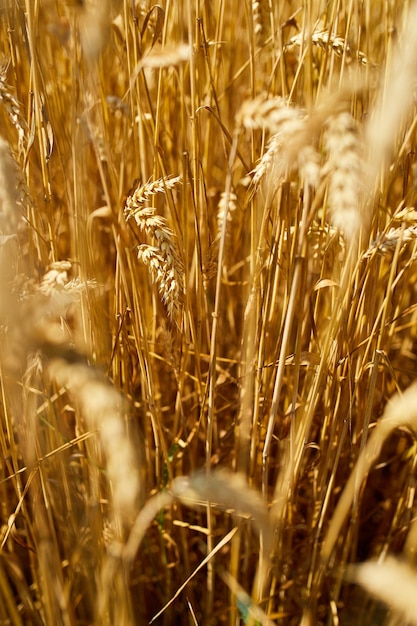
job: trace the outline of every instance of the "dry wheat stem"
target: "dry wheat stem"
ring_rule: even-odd
[[[159,618],[181,593],[189,583],[201,569],[210,563],[214,557],[223,547],[229,543],[238,531],[238,527],[233,527],[216,545],[195,569],[189,577],[184,581],[171,598],[152,618],[148,624],[153,624],[155,620]]]

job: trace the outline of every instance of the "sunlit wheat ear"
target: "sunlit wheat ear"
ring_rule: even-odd
[[[208,474],[198,472],[190,476],[181,476],[174,479],[170,492],[160,492],[148,500],[136,519],[124,551],[124,557],[128,563],[132,561],[143,538],[147,528],[161,508],[168,506],[176,499],[187,507],[197,508],[206,506],[208,501],[214,507],[243,518],[251,520],[258,532],[262,533],[265,548],[267,553],[272,548],[273,530],[266,502],[260,493],[249,486],[244,476],[224,469]]]
[[[21,175],[19,167],[12,154],[8,143],[0,136],[0,235],[10,235],[16,232],[18,220],[18,207],[21,199],[19,190]]]
[[[364,258],[368,258],[375,252],[385,255],[394,252],[398,245],[406,244],[417,239],[417,226],[410,226],[407,228],[391,228],[385,233],[372,242],[368,249],[364,254]]]
[[[298,109],[291,107],[287,98],[280,97],[276,97],[268,99],[264,93],[258,97],[252,100],[245,101],[239,110],[236,116],[236,124],[238,128],[253,129],[266,129],[272,134],[277,132],[284,122],[301,117],[301,113]]]
[[[328,120],[324,138],[324,146],[327,156],[327,160],[323,168],[322,174],[328,177],[328,195],[327,199],[331,224],[342,231],[347,240],[351,241],[358,235],[363,219],[361,207],[363,196],[363,181],[365,170],[365,164],[362,156],[363,146],[359,136],[356,122],[349,113],[343,112]]]
[[[374,429],[353,470],[338,502],[322,547],[322,557],[326,564],[340,535],[341,531],[353,503],[363,483],[380,454],[384,443],[391,434],[398,428],[406,427],[417,434],[417,383],[412,383],[402,394],[396,393],[387,404],[382,417]]]
[[[0,277],[0,325],[3,317],[13,314],[13,301],[11,283],[18,270],[19,244],[17,234],[19,205],[21,199],[19,191],[20,187],[21,172],[10,150],[7,142],[0,136]]]
[[[144,54],[137,64],[131,76],[131,85],[133,86],[140,72],[144,70],[148,84],[154,84],[157,78],[157,73],[159,69],[178,65],[187,61],[192,53],[191,48],[184,43],[174,47],[153,45],[151,52]]]
[[[249,129],[260,129],[267,130],[271,135],[266,151],[252,172],[253,173],[251,192],[254,193],[262,180],[268,173],[268,178],[277,183],[286,171],[298,169],[305,182],[314,187],[318,185],[320,174],[320,158],[314,143],[311,125],[305,111],[290,105],[286,99],[280,98],[273,98],[269,100],[260,98],[244,104],[237,116],[237,124]]]
[[[396,38],[397,45],[389,66],[385,83],[381,85],[381,92],[376,109],[373,113],[367,128],[366,140],[369,156],[370,169],[375,176],[379,175],[381,166],[387,165],[402,127],[415,101],[414,87],[417,75],[417,30],[415,26],[417,19],[417,4],[413,3],[408,13],[405,28],[401,35]]]
[[[138,257],[149,269],[153,282],[157,284],[159,292],[162,302],[166,305],[169,317],[178,323],[180,318],[183,298],[183,290],[181,286],[182,279],[178,270],[182,268],[179,264],[175,265],[171,262],[172,256],[169,252],[169,261],[161,248],[144,244],[138,246]]]
[[[129,193],[125,203],[125,214],[126,220],[134,218],[139,228],[155,245],[143,244],[138,247],[138,256],[149,268],[153,281],[157,284],[160,296],[167,308],[168,316],[180,326],[182,308],[184,296],[184,265],[175,234],[164,217],[157,215],[155,208],[147,205],[152,196],[159,193],[164,193],[167,189],[171,189],[180,182],[180,177],[173,178],[163,178],[143,185],[139,185]]]
[[[154,181],[150,181],[142,185],[138,183],[131,190],[125,203],[125,212],[126,220],[134,216],[136,220],[136,212],[141,209],[144,204],[151,199],[152,196],[161,193],[166,193],[166,191],[172,189],[181,182],[181,176],[173,177],[172,178],[168,177],[161,178]]]
[[[303,33],[299,33],[291,38],[286,44],[284,48],[285,50],[289,50],[295,46],[299,47],[303,44],[306,44],[310,38],[312,46],[316,46],[328,51],[332,51],[336,56],[341,57],[344,55],[348,62],[356,61],[365,66],[368,64],[368,60],[365,54],[360,51],[354,51],[343,37],[335,35],[324,29],[317,29],[312,32],[311,37],[307,32]]]
[[[140,485],[136,454],[126,432],[123,414],[123,401],[120,395],[112,386],[105,377],[81,361],[71,362],[64,354],[62,358],[52,358],[50,364],[50,373],[57,383],[66,388],[78,406],[89,430],[98,432],[99,440],[105,456],[107,474],[112,490],[112,501],[115,514],[123,521],[130,522],[137,511],[137,501],[140,489]]]
[[[23,151],[25,145],[27,125],[22,114],[20,105],[13,93],[11,88],[7,83],[7,77],[8,63],[3,61],[0,65],[0,105],[4,107],[13,126],[15,127],[18,134],[18,142],[19,152]]]
[[[81,43],[84,53],[88,59],[95,59],[107,43],[111,24],[112,0],[90,0],[85,3],[81,3],[82,9],[79,14],[80,36]]]
[[[171,490],[173,495],[184,504],[191,507],[204,505],[209,502],[223,510],[251,519],[256,529],[264,534],[268,546],[272,540],[272,528],[265,500],[259,492],[249,486],[245,476],[241,474],[233,473],[225,469],[222,469],[208,474],[199,472],[187,477],[177,477],[173,482]]]
[[[217,238],[220,237],[225,219],[228,223],[232,222],[233,214],[237,207],[237,198],[236,194],[232,192],[229,194],[222,192],[218,203],[217,210]],[[228,201],[226,204],[227,197],[228,195]]]
[[[97,286],[95,279],[84,281],[82,281],[78,278],[69,279],[68,273],[72,268],[72,263],[69,261],[57,261],[49,265],[47,272],[43,275],[39,289],[44,295],[50,295],[55,293],[74,294],[82,292],[89,288],[93,288]]]
[[[253,0],[252,5],[252,11],[253,19],[254,31],[256,42],[259,46],[263,46],[265,43],[269,33],[270,28],[269,19],[269,10],[270,12],[269,3],[267,0]]]
[[[417,572],[407,564],[389,556],[383,563],[373,562],[367,562],[357,566],[351,566],[348,571],[348,579],[359,584],[370,593],[389,607],[389,609],[400,614],[404,620],[404,623],[417,626],[417,597],[416,593],[417,583]]]

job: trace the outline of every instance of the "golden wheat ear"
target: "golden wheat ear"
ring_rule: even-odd
[[[383,562],[369,561],[359,565],[351,565],[347,572],[347,579],[360,585],[369,593],[382,602],[397,616],[401,617],[405,623],[417,626],[417,600],[415,591],[417,584],[417,575],[415,569],[405,562],[393,557],[388,557]]]
[[[4,61],[0,63],[0,104],[4,107],[11,122],[18,134],[18,144],[19,152],[23,153],[26,145],[27,131],[27,125],[22,113],[21,106],[7,81],[7,75],[9,64]]]
[[[148,205],[152,197],[172,189],[180,183],[180,176],[172,178],[164,177],[132,188],[126,199],[124,212],[126,220],[133,218],[141,232],[143,232],[154,245],[150,243],[145,243],[138,246],[138,258],[148,267],[153,282],[157,284],[160,297],[167,308],[168,316],[180,327],[182,309],[184,298],[184,263],[175,233],[169,226],[166,218],[158,215],[155,208]]]
[[[323,176],[328,175],[329,179],[328,188],[328,203],[330,222],[344,233],[347,240],[352,241],[357,237],[363,221],[363,217],[361,208],[363,192],[363,177],[365,170],[365,162],[363,158],[363,144],[359,135],[358,125],[352,116],[347,112],[343,112],[330,118],[327,122],[324,137],[324,143],[327,159],[322,171]]]

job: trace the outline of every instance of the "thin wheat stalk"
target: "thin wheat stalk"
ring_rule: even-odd
[[[14,316],[13,305],[13,300],[11,284],[18,270],[19,249],[17,232],[18,226],[18,211],[21,200],[19,191],[22,175],[6,141],[0,136],[0,273],[1,277],[0,284],[0,325],[3,321],[3,317]]]

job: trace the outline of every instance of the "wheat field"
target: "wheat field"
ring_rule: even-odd
[[[15,626],[251,625],[398,626],[417,623],[417,504],[415,494],[417,470],[417,157],[417,3],[388,0],[161,0],[160,4],[130,0],[1,0],[0,13],[0,624]]]

